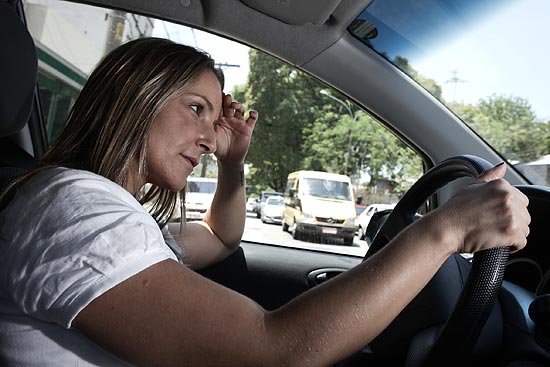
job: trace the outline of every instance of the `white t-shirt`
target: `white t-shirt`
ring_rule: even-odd
[[[62,168],[51,168],[38,173],[24,185],[0,215],[0,366],[113,366],[125,364],[98,347],[70,326],[79,312],[97,297],[118,284],[152,265],[166,259],[178,260],[167,244],[157,224],[130,193],[106,178],[86,171]]]

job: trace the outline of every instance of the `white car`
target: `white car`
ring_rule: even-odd
[[[393,209],[395,206],[395,204],[371,204],[358,216],[356,225],[358,226],[358,233],[361,240],[366,239],[366,231],[369,223],[373,215],[377,212],[388,209]]]
[[[271,196],[266,199],[265,203],[261,208],[261,215],[260,215],[262,222],[267,223],[272,223],[281,224],[282,220],[282,216],[284,207],[284,202],[283,197],[279,196]]]
[[[246,211],[249,212],[254,212],[254,209],[257,203],[258,198],[248,198],[246,204]]]
[[[185,201],[186,217],[187,220],[202,220],[204,217],[207,210],[211,205],[216,189],[217,183],[217,179],[212,178],[192,177],[188,178]]]

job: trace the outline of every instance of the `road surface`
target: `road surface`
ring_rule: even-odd
[[[246,223],[243,240],[248,241],[273,244],[325,251],[364,256],[368,248],[367,243],[356,236],[353,245],[347,246],[340,243],[340,241],[335,240],[324,243],[311,242],[298,240],[294,240],[289,232],[283,232],[280,224],[267,224],[263,223],[257,218],[255,213],[247,213]]]

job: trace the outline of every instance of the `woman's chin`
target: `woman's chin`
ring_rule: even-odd
[[[187,180],[186,176],[183,180],[181,179],[172,178],[171,180],[164,180],[160,182],[151,182],[155,185],[163,189],[170,190],[168,191],[176,192],[180,191],[184,189],[186,184],[187,184]]]
[[[182,182],[184,183],[179,183],[170,185],[166,187],[165,188],[170,191],[176,192],[180,191],[184,189],[186,184],[186,181]]]

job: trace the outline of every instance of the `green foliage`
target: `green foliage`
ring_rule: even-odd
[[[451,107],[459,117],[473,129],[507,159],[513,161],[527,162],[549,153],[550,129],[550,123],[537,122],[537,118],[527,100],[519,97],[509,97],[493,95],[485,99],[480,100],[476,105],[451,104]]]
[[[341,95],[300,71],[276,59],[255,50],[250,50],[250,71],[247,84],[235,88],[232,92],[235,98],[260,112],[260,119],[256,127],[247,158],[247,162],[251,167],[247,177],[249,194],[257,194],[263,190],[283,191],[287,175],[291,172],[302,169],[318,170],[349,175],[357,184],[360,177],[368,174],[371,178],[368,186],[374,186],[381,182],[393,187],[393,193],[398,195],[407,189],[422,173],[423,165],[419,156],[379,123]],[[516,97],[491,96],[475,105],[459,104],[449,104],[454,112],[507,158],[528,161],[548,153],[550,142],[550,122],[542,123],[536,121],[536,117],[526,100]],[[427,90],[442,101],[441,87],[433,80],[419,74],[402,58],[397,58],[393,61],[398,67],[416,80]],[[330,96],[320,94],[324,89]]]
[[[424,76],[420,74],[414,69],[410,65],[407,59],[397,56],[393,61],[394,65],[395,65],[402,71],[408,75],[412,78],[419,84],[423,87],[431,94],[436,98],[440,100],[442,99],[442,88],[432,79]]]
[[[404,189],[408,188],[412,182],[422,174],[422,163],[420,157],[380,124],[367,114],[361,111],[355,114],[355,121],[350,115],[340,115],[332,124],[328,123],[321,118],[314,123],[305,147],[308,154],[304,162],[305,169],[322,170],[348,175],[358,179],[361,173],[367,173],[371,176],[370,187],[381,181],[391,181],[398,184],[393,186],[405,185]],[[324,117],[328,119],[334,118],[334,114],[328,114]],[[338,151],[341,154],[333,154]],[[330,129],[326,127],[332,125]]]
[[[304,157],[302,147],[304,139],[303,129],[316,120],[317,109],[315,108],[322,85],[315,80],[276,59],[255,50],[250,50],[250,70],[247,86],[241,98],[247,106],[260,111],[260,119],[256,126],[247,160],[255,169],[255,175],[258,188],[263,189],[283,190],[288,173],[302,168],[302,161]]]
[[[412,181],[409,177],[420,177],[422,164],[418,157],[388,131],[341,95],[300,71],[258,51],[250,50],[250,72],[246,86],[238,86],[232,92],[235,98],[242,101],[249,107],[260,111],[260,120],[256,126],[246,162],[252,167],[247,178],[250,193],[257,193],[263,190],[283,191],[287,175],[295,170],[306,169],[345,174],[358,179],[363,171],[371,176],[371,186],[382,180]],[[333,98],[321,94],[324,88]]]

